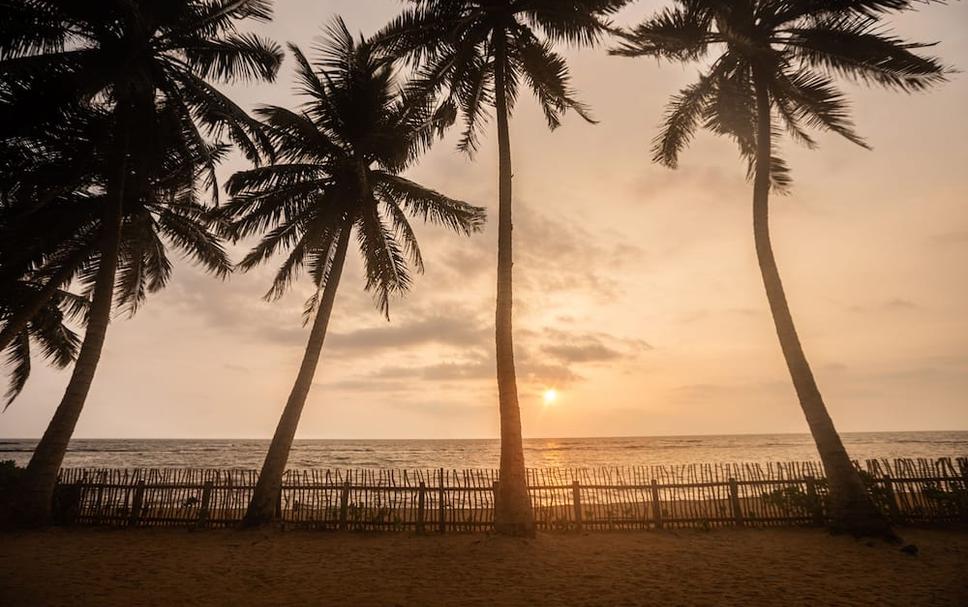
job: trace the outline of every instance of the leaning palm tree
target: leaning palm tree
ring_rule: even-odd
[[[914,52],[928,45],[904,42],[885,29],[880,20],[888,10],[906,8],[913,3],[905,0],[844,0],[840,2],[756,0],[680,0],[674,8],[666,8],[625,35],[625,41],[612,54],[635,57],[646,56],[682,61],[701,60],[713,46],[723,49],[698,81],[682,90],[669,106],[661,134],[655,139],[654,160],[675,168],[679,155],[700,125],[735,140],[753,178],[753,220],[755,245],[765,289],[781,346],[795,389],[827,474],[830,495],[829,512],[833,528],[858,534],[893,537],[889,524],[874,505],[833,424],[799,340],[778,271],[770,241],[768,200],[771,188],[782,189],[790,184],[789,172],[773,145],[783,132],[811,148],[816,144],[806,128],[830,131],[867,148],[852,126],[846,99],[836,87],[832,75],[903,91],[920,91],[945,79],[945,69],[938,61]]]
[[[272,105],[257,110],[276,151],[278,163],[234,174],[226,186],[233,198],[224,209],[234,239],[262,234],[260,242],[239,264],[247,271],[281,253],[287,254],[265,298],[273,300],[284,294],[302,268],[308,271],[316,291],[306,306],[306,322],[314,317],[303,360],[273,437],[243,522],[247,526],[261,525],[273,519],[291,446],[316,370],[354,228],[366,272],[366,289],[373,293],[381,311],[388,315],[390,296],[403,293],[411,286],[410,264],[422,271],[421,253],[407,217],[407,213],[468,235],[482,228],[484,210],[447,197],[399,175],[428,147],[442,127],[425,103],[403,97],[395,82],[391,60],[367,40],[356,40],[337,17],[319,46],[320,60],[312,65],[296,46],[289,46],[297,62],[298,85],[307,102],[296,112]]]
[[[379,37],[392,53],[407,57],[419,66],[415,87],[422,94],[438,95],[443,99],[436,112],[441,116],[463,115],[464,128],[458,149],[473,154],[490,107],[496,112],[499,155],[499,204],[496,321],[496,355],[501,431],[500,481],[495,504],[495,527],[498,532],[516,535],[533,535],[535,526],[527,485],[513,347],[512,320],[512,176],[509,122],[522,80],[535,95],[552,130],[558,127],[565,111],[571,109],[591,122],[585,107],[575,99],[566,62],[553,48],[555,42],[590,46],[598,41],[608,28],[605,18],[627,4],[630,0],[411,0],[410,7],[386,27]]]
[[[210,211],[198,198],[198,186],[204,184],[217,194],[213,170],[228,148],[220,141],[225,133],[254,161],[260,156],[260,134],[256,122],[207,80],[273,79],[283,56],[274,43],[236,30],[240,20],[269,20],[271,9],[266,0],[181,0],[175,3],[140,0],[82,3],[36,0],[0,6],[0,69],[0,134],[5,140],[41,138],[58,124],[95,111],[104,126],[95,142],[78,142],[78,156],[90,153],[95,160],[90,169],[96,177],[89,193],[98,201],[76,213],[97,209],[94,253],[79,265],[76,277],[85,285],[90,304],[83,340],[66,392],[30,461],[15,504],[15,514],[22,524],[41,524],[48,520],[56,477],[93,380],[115,301],[133,312],[149,292],[163,288],[171,272],[164,239],[216,274],[223,275],[231,268],[218,241]],[[4,242],[3,259],[17,260],[13,278],[39,270],[48,274],[53,268],[35,265],[63,254],[57,239],[29,238],[19,230],[17,242]],[[26,216],[45,210],[57,197],[43,194],[27,202]],[[85,173],[63,181],[69,190],[87,177]],[[21,243],[29,255],[16,253]],[[52,298],[57,290],[40,290]]]

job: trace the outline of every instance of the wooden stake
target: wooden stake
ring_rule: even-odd
[[[417,534],[422,536],[425,532],[425,505],[426,483],[422,480],[419,484],[418,501],[417,523],[416,524]]]
[[[583,530],[582,510],[580,488],[580,483],[577,479],[572,482],[573,501],[575,525],[578,532]]]
[[[440,468],[438,471],[438,498],[439,520],[438,529],[439,533],[444,534],[446,531],[446,509],[444,483],[444,469]]]
[[[210,517],[210,511],[211,499],[213,488],[213,482],[210,480],[205,482],[202,495],[197,526],[202,527],[206,526]]]
[[[732,477],[728,479],[729,487],[731,509],[734,522],[737,526],[744,526],[744,521],[739,499],[738,484],[737,480]]]
[[[900,523],[902,518],[899,510],[893,481],[890,475],[885,474],[882,478],[888,503],[889,516],[893,522]]]
[[[134,527],[138,526],[142,513],[145,489],[145,481],[141,480],[137,484],[134,495],[132,507],[129,516],[128,525]]]
[[[339,526],[340,530],[346,530],[348,527],[348,505],[350,485],[350,481],[346,480],[341,491],[340,500],[340,515]]]
[[[806,490],[810,511],[813,519],[813,523],[817,526],[824,526],[824,521],[823,506],[816,489],[816,482],[814,476],[805,476]]]

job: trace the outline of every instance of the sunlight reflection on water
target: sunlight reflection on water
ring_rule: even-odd
[[[528,439],[525,443],[527,465],[533,467],[588,467],[669,464],[817,460],[816,452],[810,435],[773,435]],[[290,466],[296,468],[357,467],[380,468],[491,468],[497,466],[500,452],[498,440],[297,440],[291,453]],[[72,442],[64,466],[119,467],[184,467],[259,468],[268,440],[77,440]],[[852,457],[858,459],[908,457],[968,457],[968,432],[906,432],[902,433],[844,433],[844,441]],[[0,460],[11,459],[23,466],[28,460],[36,440],[0,439]]]

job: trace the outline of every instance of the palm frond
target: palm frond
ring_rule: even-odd
[[[712,21],[709,13],[690,6],[678,6],[663,9],[653,17],[628,31],[620,33],[621,43],[608,51],[611,55],[630,57],[653,57],[679,61],[687,61],[699,59],[705,54],[709,43],[717,40],[710,30]]]
[[[465,202],[453,199],[398,175],[393,175],[380,171],[373,171],[373,176],[375,181],[374,188],[389,202],[401,207],[411,214],[425,221],[445,226],[455,231],[469,235],[482,229],[486,218],[485,209],[471,205]]]
[[[784,41],[794,56],[808,66],[829,71],[855,81],[906,91],[919,91],[945,81],[949,70],[936,58],[918,55],[915,51],[933,46],[925,43],[906,43],[883,28],[876,19],[864,16],[838,16],[821,19],[810,26],[790,28]]]

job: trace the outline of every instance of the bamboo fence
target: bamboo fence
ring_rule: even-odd
[[[528,469],[528,480],[537,526],[545,530],[612,530],[734,526],[820,525],[825,522],[826,484],[821,466],[813,461],[758,464],[706,464],[588,469]],[[494,496],[498,475],[496,470],[396,470],[374,469],[334,470],[287,470],[276,514],[279,523],[288,527],[361,531],[409,531],[417,533],[482,532],[492,528]],[[64,525],[227,527],[239,524],[258,476],[254,470],[182,469],[103,469],[63,468],[55,494],[55,520]],[[895,524],[938,524],[968,522],[968,458],[870,460],[857,465],[875,502]]]

